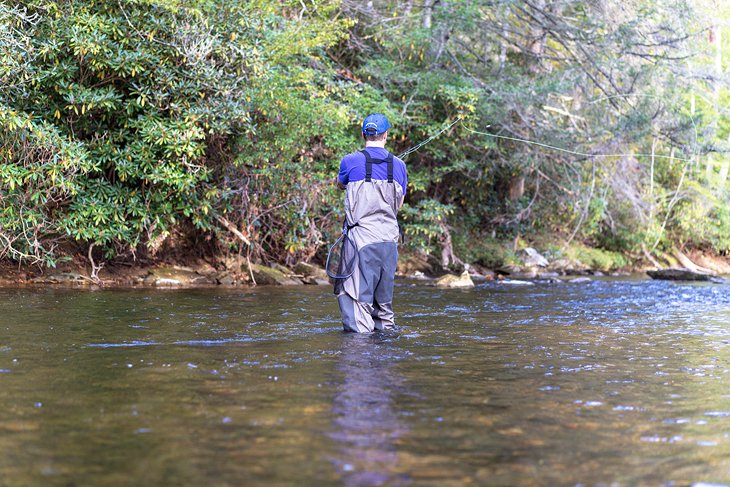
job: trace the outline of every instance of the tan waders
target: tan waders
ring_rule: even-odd
[[[345,204],[348,237],[355,243],[357,264],[352,275],[346,279],[336,280],[335,290],[342,316],[344,330],[363,333],[394,328],[394,315],[392,307],[394,280],[398,256],[397,245],[399,234],[397,218],[398,205],[403,195],[403,189],[399,182],[393,180],[393,157],[390,153],[385,160],[373,159],[366,150],[362,150],[366,160],[366,172],[364,180],[348,182],[346,189]],[[388,164],[388,180],[372,180],[372,164]]]

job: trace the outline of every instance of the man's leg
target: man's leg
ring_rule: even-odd
[[[397,246],[395,243],[382,244],[381,251],[381,272],[374,293],[374,307],[373,311],[374,323],[375,328],[379,330],[386,330],[395,328],[393,307],[392,305],[395,275],[398,257]]]
[[[342,322],[344,330],[359,333],[368,333],[374,331],[375,325],[372,314],[373,312],[373,306],[369,304],[356,301],[344,291],[338,295],[338,301],[342,317]]]
[[[394,317],[394,313],[392,307],[392,303],[387,303],[381,304],[375,301],[372,314],[375,329],[380,330],[389,330],[395,328]]]

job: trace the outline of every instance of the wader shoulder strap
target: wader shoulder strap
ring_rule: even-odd
[[[386,160],[387,164],[387,181],[390,183],[394,182],[393,181],[393,155],[389,154]]]
[[[364,150],[360,151],[365,157],[366,161],[366,168],[365,181],[370,182],[372,177],[372,167],[373,161],[370,155],[367,151],[368,150],[362,149]]]
[[[393,155],[389,153],[385,160],[378,160],[375,162],[368,152],[364,149],[360,151],[364,156],[366,160],[365,181],[370,182],[372,179],[372,167],[373,163],[378,163],[387,162],[387,181],[392,184],[393,180]]]

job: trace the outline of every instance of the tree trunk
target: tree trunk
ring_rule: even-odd
[[[534,22],[529,29],[529,37],[527,43],[528,58],[527,61],[529,71],[534,74],[538,74],[542,69],[542,65],[541,61],[545,46],[546,38],[546,32],[543,26],[537,22]],[[545,10],[546,0],[538,0],[534,2],[536,10]]]
[[[730,156],[726,155],[725,154],[725,158],[721,167],[719,175],[718,184],[718,191],[720,195],[723,192],[728,178],[728,174],[730,170]],[[730,146],[730,135],[727,142]]]
[[[432,14],[434,2],[436,0],[423,0],[423,8],[422,27],[425,29],[431,29],[432,25]]]
[[[512,177],[510,181],[509,194],[509,199],[514,202],[518,200],[523,197],[525,188],[525,175],[519,174]]]
[[[720,106],[723,74],[722,63],[722,33],[720,25],[715,21],[711,27],[709,34],[709,38],[710,44],[714,46],[714,73],[712,101],[716,108]],[[709,186],[713,184],[715,154],[708,154],[706,161],[705,177]],[[717,136],[719,121],[719,110],[715,108],[713,117],[710,123],[710,135],[714,140]]]

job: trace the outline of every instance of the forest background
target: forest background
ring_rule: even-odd
[[[730,246],[730,85],[728,77],[730,3],[717,0],[593,1],[561,0],[184,0],[8,0],[0,2],[0,261],[48,267],[79,256],[98,262],[149,262],[190,258],[220,259],[236,254],[257,262],[322,261],[341,228],[343,195],[332,185],[342,154],[361,148],[360,121],[370,112],[386,113],[392,124],[389,147],[397,155],[456,122],[437,138],[408,155],[409,188],[402,215],[407,247],[441,255],[448,265],[460,260],[493,267],[508,264],[519,247],[533,244],[552,259],[572,253],[606,270],[662,258],[678,248],[726,255]]]

